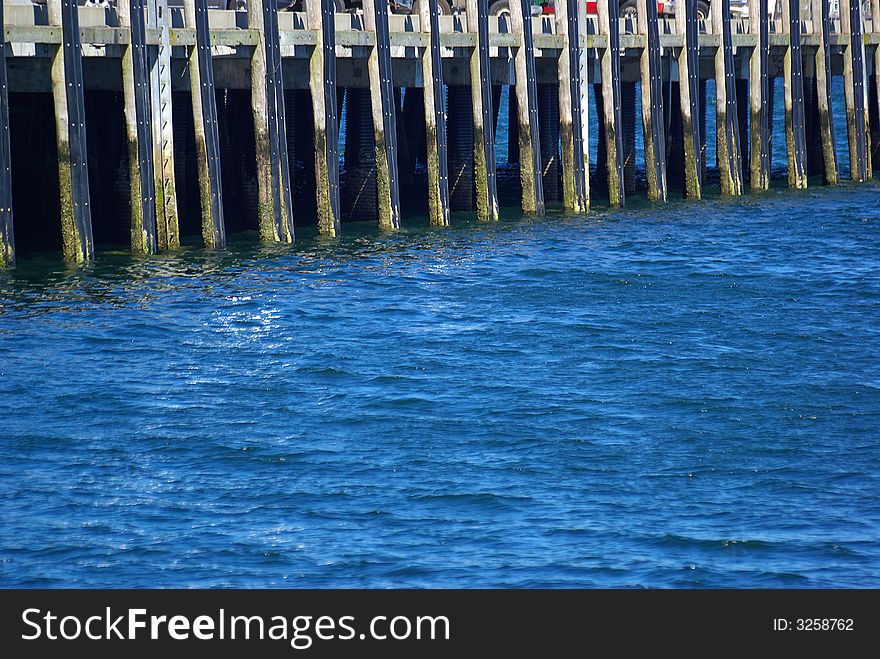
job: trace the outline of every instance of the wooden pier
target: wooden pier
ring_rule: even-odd
[[[841,170],[833,133],[835,105],[844,108],[851,180],[872,179],[880,133],[880,1],[840,0],[840,16],[832,16],[830,0],[749,0],[749,17],[731,17],[729,0],[713,0],[709,17],[698,16],[696,0],[678,0],[675,16],[658,16],[655,0],[638,0],[636,19],[620,16],[619,0],[600,1],[597,17],[586,14],[583,0],[556,0],[555,12],[532,17],[530,0],[511,0],[509,11],[490,16],[487,0],[456,0],[452,15],[443,15],[436,0],[420,0],[412,15],[393,14],[384,0],[363,0],[355,10],[339,11],[335,0],[302,0],[299,11],[278,11],[275,0],[252,0],[240,11],[214,10],[202,0],[141,0],[116,0],[106,7],[77,6],[76,0],[6,0],[0,8],[0,26],[5,34],[0,61],[0,267],[14,266],[16,242],[31,249],[59,249],[70,262],[94,259],[96,247],[127,241],[134,253],[146,255],[180,246],[181,236],[200,236],[205,248],[222,248],[230,232],[252,229],[265,241],[291,243],[297,226],[313,223],[321,235],[338,236],[348,220],[369,220],[393,232],[407,213],[435,226],[447,225],[451,210],[469,210],[481,221],[496,221],[502,213],[495,139],[505,137],[521,212],[540,215],[552,204],[571,212],[587,212],[592,197],[620,207],[638,190],[632,173],[644,171],[645,195],[658,204],[677,194],[698,200],[708,184],[727,196],[766,190],[770,183],[774,80],[782,78],[788,185],[797,189],[838,182]],[[507,135],[499,134],[499,104],[505,97],[511,109]],[[643,128],[643,157],[635,163],[636,114]],[[713,138],[718,162],[705,163],[706,143]],[[843,81],[844,98],[834,101],[832,79]],[[715,137],[706,135],[706,112],[714,112]],[[707,81],[714,87],[714,109],[706,100]],[[599,148],[597,162],[589,163],[590,143]],[[599,131],[588,131],[591,112]]]

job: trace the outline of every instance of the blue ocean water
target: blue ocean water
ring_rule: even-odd
[[[305,236],[292,248],[265,248],[249,236],[219,254],[191,248],[145,260],[107,252],[93,265],[69,269],[50,256],[26,258],[0,282],[0,586],[618,587],[880,587],[880,187],[871,184],[653,207],[533,220],[514,217],[490,226],[462,218],[444,231],[410,226],[394,236],[354,225],[336,242]]]

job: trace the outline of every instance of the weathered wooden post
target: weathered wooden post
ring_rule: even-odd
[[[306,0],[309,29],[315,32],[317,41],[310,58],[310,76],[309,85],[313,106],[314,126],[315,168],[318,230],[321,235],[338,236],[341,228],[340,220],[337,101],[334,6],[333,0]]]
[[[0,42],[0,268],[12,268],[15,264],[15,249],[13,225],[11,162],[11,156],[9,126],[9,110],[6,60],[5,37],[1,37]],[[5,35],[5,26],[2,2],[0,2],[0,35]]]
[[[292,184],[288,158],[281,50],[278,26],[277,6],[275,0],[248,0],[248,27],[259,35],[251,60],[251,94],[257,166],[259,228],[261,240],[290,243],[294,241],[294,225],[291,190]]]
[[[656,0],[644,0],[638,8],[638,26],[639,33],[646,36],[646,45],[640,56],[642,119],[643,126],[644,150],[649,200],[667,202],[666,152],[662,73],[658,19]]]
[[[620,74],[620,62],[619,7],[618,0],[608,0],[608,2],[598,2],[597,7],[600,34],[606,35],[606,45],[601,54],[602,93],[604,114],[603,118],[605,131],[608,179],[609,202],[612,207],[621,207],[625,205],[624,170],[622,128]]]
[[[867,113],[863,34],[861,14],[861,0],[840,0],[840,17],[842,33],[849,36],[849,42],[844,49],[844,80],[851,179],[855,181],[866,181],[870,175],[870,134]]]
[[[789,187],[804,190],[807,186],[807,154],[805,128],[805,112],[801,37],[800,0],[783,0],[783,29],[788,32],[789,42],[785,50],[784,59],[785,118]]]
[[[833,128],[831,92],[832,68],[830,40],[831,27],[830,14],[830,0],[812,0],[812,20],[814,33],[820,38],[815,58],[815,75],[820,124],[820,138],[822,149],[824,168],[824,178],[826,184],[833,185],[837,183],[839,178],[836,150],[836,143]]]
[[[397,132],[389,32],[387,0],[363,0],[364,17],[366,30],[375,33],[376,44],[371,50],[368,61],[371,103],[375,148],[379,226],[385,229],[396,229],[400,227],[400,195],[398,179]]]
[[[697,0],[680,0],[676,5],[675,14],[677,33],[684,37],[684,45],[678,56],[680,103],[684,149],[684,173],[686,198],[700,199],[702,187],[702,161],[699,110],[699,53],[697,7]]]
[[[545,210],[543,187],[539,129],[537,80],[531,16],[529,0],[510,0],[510,12],[512,33],[519,38],[514,60],[520,173],[521,189],[521,205],[523,212],[543,215]],[[566,0],[562,0],[558,5],[564,5]]]
[[[772,92],[769,77],[769,28],[770,18],[768,8],[768,0],[749,0],[750,33],[756,37],[757,42],[750,55],[749,62],[750,132],[750,187],[752,191],[769,190],[770,178],[770,96]]]
[[[94,258],[94,248],[88,180],[84,100],[80,34],[76,0],[48,0],[49,20],[50,24],[61,27],[62,43],[55,49],[52,57],[51,74],[54,101],[58,160],[61,220],[63,253],[65,260],[80,262]]]
[[[160,31],[158,46],[148,48],[150,55],[150,94],[153,140],[153,164],[154,170],[157,244],[160,249],[173,249],[179,247],[180,243],[174,162],[173,119],[172,102],[170,29],[171,19],[166,0],[147,0],[147,26]]]
[[[734,63],[730,18],[729,0],[714,0],[711,5],[713,32],[721,37],[719,47],[716,51],[714,63],[716,90],[716,143],[721,189],[722,194],[737,196],[742,194],[742,157],[740,152],[739,131]]]
[[[128,144],[128,160],[130,184],[130,240],[132,253],[154,254],[157,248],[155,191],[152,135],[152,120],[149,91],[149,73],[145,29],[145,13],[144,0],[119,0],[117,10],[120,26],[129,29],[130,41],[124,48],[121,63],[123,84],[124,112]]]
[[[557,34],[563,35],[564,45],[560,52],[557,65],[559,87],[558,92],[560,116],[561,158],[562,169],[563,206],[566,211],[583,212],[589,208],[588,171],[585,155],[586,149],[582,115],[583,109],[581,100],[586,94],[581,75],[580,20],[577,0],[557,0],[555,5]]]
[[[872,147],[869,153],[874,170],[880,168],[880,162],[877,160],[880,155],[880,144],[877,143],[880,136],[880,125],[874,125],[872,131]],[[875,92],[875,97],[880,107],[880,44],[877,44],[874,49],[874,59],[873,64]],[[880,34],[880,0],[871,0],[871,10],[872,32],[875,34]],[[880,108],[878,108],[878,114],[880,114]],[[880,122],[880,116],[877,121]]]
[[[188,66],[191,85],[193,118],[195,135],[202,220],[202,234],[205,248],[223,248],[226,244],[225,226],[223,216],[219,135],[207,4],[206,0],[185,0],[186,26],[195,29],[196,41],[190,52]]]
[[[485,221],[498,221],[498,209],[494,144],[493,117],[488,36],[488,9],[487,0],[467,0],[467,31],[475,36],[475,46],[472,51],[470,61],[471,93],[473,109],[474,179],[477,219]]]
[[[427,161],[429,222],[430,226],[447,226],[449,222],[449,186],[446,133],[446,117],[443,90],[442,65],[439,24],[439,12],[436,0],[428,0],[420,3],[420,23],[422,32],[429,32],[429,44],[422,56],[422,68],[424,84],[424,104],[426,135],[426,157]]]

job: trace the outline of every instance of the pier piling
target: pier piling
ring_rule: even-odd
[[[805,112],[803,74],[803,61],[801,43],[801,29],[800,0],[782,0],[783,10],[783,24],[788,31],[789,41],[784,57],[785,122],[789,187],[796,189],[807,189],[807,156],[805,126],[806,117]]]
[[[339,183],[337,99],[334,0],[305,0],[309,28],[315,32],[317,42],[312,51],[310,62],[309,88],[311,93],[314,122],[314,160],[318,231],[322,235],[335,237],[341,233]]]
[[[61,28],[61,44],[54,47],[51,68],[51,74],[55,113],[62,239],[62,247],[65,260],[79,262],[94,259],[94,249],[88,176],[84,97],[79,21],[76,0],[48,0],[49,18],[50,24]]]
[[[6,62],[6,45],[5,37],[0,40],[0,268],[9,268],[15,266],[15,245],[13,225],[11,158],[9,112],[8,85]],[[5,26],[2,2],[0,2],[0,33],[5,33]]]
[[[667,201],[671,184],[689,199],[701,199],[706,184],[729,196],[770,187],[774,133],[773,104],[785,102],[786,177],[791,188],[806,188],[810,175],[835,184],[841,175],[833,128],[840,84],[832,85],[832,74],[842,75],[851,177],[870,180],[880,139],[880,0],[842,0],[840,22],[831,18],[834,0],[747,0],[750,16],[745,19],[731,0],[712,0],[709,21],[699,18],[702,1],[678,0],[673,21],[651,0],[603,0],[590,16],[583,0],[555,0],[555,16],[533,17],[530,1],[460,0],[450,17],[442,0],[419,0],[413,17],[381,0],[363,0],[362,11],[335,0],[309,0],[280,12],[275,0],[250,0],[244,11],[207,10],[212,0],[184,0],[182,11],[165,0],[116,0],[116,10],[77,5],[82,0],[49,0],[48,11],[6,5],[0,15],[4,36],[0,104],[0,268],[40,244],[49,248],[44,227],[20,221],[23,215],[59,216],[62,232],[53,234],[68,261],[92,259],[96,240],[107,247],[129,241],[133,253],[148,255],[201,233],[205,247],[224,247],[228,232],[258,230],[262,241],[292,243],[295,225],[315,219],[319,235],[339,236],[342,221],[373,221],[386,230],[401,227],[403,212],[427,212],[430,226],[448,226],[452,210],[473,212],[480,221],[499,219],[495,140],[508,140],[506,174],[519,167],[522,212],[539,215],[559,201],[564,211],[585,212],[590,205],[590,152],[596,148],[595,184],[615,208],[640,191],[643,158],[649,200]],[[43,182],[54,189],[57,165],[59,195],[37,201],[28,178],[50,169]],[[24,120],[29,107],[41,108],[46,122],[54,108],[56,149],[38,115]],[[595,100],[598,131],[590,145],[587,116]],[[27,136],[37,126],[49,143]],[[12,206],[20,215],[13,234]],[[716,158],[705,157],[714,143]]]
[[[202,234],[204,246],[210,249],[226,247],[226,233],[223,213],[219,132],[208,19],[207,0],[185,0],[186,24],[195,29],[196,41],[190,52],[189,71],[196,147],[200,204],[202,221]]]
[[[294,241],[294,223],[291,191],[292,185],[287,148],[286,121],[286,109],[284,98],[282,60],[278,24],[277,6],[275,0],[248,0],[248,27],[257,33],[258,39],[251,58],[251,100],[254,128],[258,197],[257,207],[260,236],[263,241],[290,243]]]
[[[621,88],[619,5],[618,0],[597,3],[599,32],[607,37],[607,45],[601,52],[601,89],[603,114],[600,118],[604,131],[604,135],[609,202],[612,207],[621,207],[625,205],[625,192],[624,151]]]
[[[557,62],[561,149],[562,186],[563,209],[573,212],[585,212],[589,205],[589,186],[582,112],[587,105],[582,105],[582,97],[586,96],[586,83],[582,78],[580,36],[582,29],[577,0],[556,0],[556,33],[562,35],[564,40]]]
[[[471,53],[470,62],[474,163],[474,184],[477,220],[495,221],[499,218],[498,209],[494,144],[494,115],[492,107],[492,89],[490,72],[488,14],[488,0],[467,0],[467,19],[468,32],[476,36],[476,44]],[[520,162],[525,159],[521,155]]]
[[[174,131],[172,95],[171,58],[172,52],[170,42],[171,17],[166,0],[147,0],[147,26],[159,32],[159,44],[148,49],[150,72],[150,93],[154,180],[155,185],[154,200],[156,212],[156,226],[157,246],[161,249],[174,249],[180,246],[180,237],[175,175],[173,129]]]
[[[675,16],[677,31],[684,37],[684,45],[679,52],[677,60],[678,64],[681,122],[682,126],[685,196],[692,199],[700,199],[702,194],[703,166],[702,141],[700,127],[699,43],[698,39],[697,0],[680,0],[676,5]]]
[[[510,11],[512,31],[519,41],[514,59],[516,104],[517,110],[517,136],[520,172],[521,192],[521,206],[524,213],[543,215],[545,208],[542,175],[541,145],[539,127],[538,98],[537,80],[530,8],[531,4],[529,0],[510,0]]]
[[[130,42],[124,49],[121,62],[123,83],[124,111],[127,137],[130,192],[130,242],[132,253],[154,254],[157,248],[154,167],[152,142],[153,136],[149,86],[149,71],[146,45],[144,0],[119,0],[117,7],[120,26],[129,30]]]
[[[421,61],[424,84],[424,102],[427,176],[428,180],[428,202],[429,224],[433,226],[445,226],[449,224],[450,199],[449,194],[449,176],[447,156],[447,127],[443,86],[441,49],[438,6],[436,0],[424,0],[419,4],[421,29],[428,34],[428,45],[422,55]]]
[[[873,61],[872,93],[870,97],[872,98],[871,109],[871,147],[870,156],[874,171],[880,170],[880,42],[875,38]],[[871,18],[873,35],[880,35],[880,0],[871,0]]]
[[[388,8],[386,0],[363,0],[365,28],[375,34],[376,44],[371,50],[368,60],[372,121],[375,153],[379,226],[384,229],[398,229],[400,225],[400,193],[398,179],[398,147],[396,115],[390,48],[390,35],[388,21]]]
[[[639,33],[646,36],[646,46],[640,55],[641,99],[646,175],[648,187],[648,197],[653,201],[667,202],[665,118],[663,102],[663,86],[657,6],[655,0],[644,0],[638,8],[638,17]]]
[[[833,126],[831,84],[832,78],[832,67],[830,41],[831,24],[830,13],[830,0],[812,0],[812,17],[813,31],[819,38],[819,45],[816,52],[815,65],[815,92],[817,101],[819,118],[819,138],[821,142],[825,183],[831,185],[837,184],[839,178],[835,138]]]
[[[867,112],[866,81],[864,55],[863,28],[861,16],[861,0],[840,0],[840,21],[842,33],[850,37],[845,48],[843,65],[848,139],[850,159],[850,179],[856,181],[864,181],[869,178],[871,169],[869,160],[870,154],[870,133]]]
[[[768,0],[749,0],[750,21],[749,26],[750,33],[757,39],[749,57],[749,103],[750,117],[749,136],[750,190],[755,191],[768,190],[770,181],[770,97],[773,90],[769,77],[769,29]]]
[[[716,144],[721,190],[722,194],[735,196],[742,195],[742,172],[736,87],[732,41],[729,0],[714,0],[711,5],[713,31],[720,36],[720,43],[714,58],[716,100]]]

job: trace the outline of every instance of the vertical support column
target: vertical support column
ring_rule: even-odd
[[[421,32],[429,32],[429,44],[422,56],[422,68],[424,84],[424,108],[425,116],[429,222],[430,226],[447,226],[449,222],[449,186],[446,132],[446,116],[444,108],[443,86],[438,4],[436,0],[427,0],[420,3],[420,20]]]
[[[679,0],[676,6],[675,14],[677,33],[684,36],[684,45],[678,56],[680,103],[684,149],[684,173],[686,198],[700,199],[702,187],[702,156],[700,131],[699,76],[699,55],[697,5],[697,0]]]
[[[812,16],[813,30],[819,37],[819,45],[816,53],[815,68],[816,91],[819,111],[819,123],[820,137],[824,166],[824,178],[826,184],[835,185],[839,178],[832,114],[831,92],[832,70],[830,39],[831,28],[830,13],[830,0],[812,0]]]
[[[207,0],[185,0],[186,25],[196,30],[196,45],[190,50],[188,66],[191,84],[192,102],[202,219],[202,234],[205,248],[223,248],[226,244],[225,226],[223,217],[219,136],[207,4]]]
[[[0,2],[0,269],[13,267],[15,263],[15,250],[13,224],[10,135],[9,130],[9,111],[5,40],[5,25],[2,2]]]
[[[156,224],[157,244],[160,249],[174,249],[180,246],[179,226],[174,165],[173,117],[172,106],[171,61],[170,29],[171,17],[166,0],[147,0],[147,26],[160,31],[159,44],[148,49],[150,66],[150,92],[154,178],[155,186],[154,198],[156,211]]]
[[[311,54],[309,86],[312,100],[314,121],[315,170],[318,228],[320,235],[338,236],[340,232],[340,215],[337,106],[336,87],[335,25],[333,0],[306,0],[308,27],[316,33],[317,43]]]
[[[490,72],[488,25],[488,0],[467,0],[467,20],[468,32],[475,35],[476,41],[470,60],[471,90],[473,109],[474,179],[477,220],[494,221],[498,219],[498,209],[494,145],[493,118]],[[520,162],[525,159],[521,155]]]
[[[559,0],[555,3],[556,33],[563,36],[565,41],[557,62],[558,71],[562,177],[563,195],[563,206],[566,211],[583,212],[589,208],[588,173],[586,165],[581,99],[586,93],[585,85],[582,81],[580,61],[580,32],[578,0]]]
[[[291,191],[292,187],[287,148],[286,122],[280,42],[278,27],[277,6],[275,0],[248,0],[248,27],[258,33],[258,41],[251,59],[251,96],[254,125],[258,192],[258,215],[261,240],[289,243],[294,241],[294,226]]]
[[[750,33],[756,36],[757,44],[750,56],[749,96],[750,100],[750,187],[752,191],[769,190],[770,176],[770,97],[772,93],[769,77],[769,29],[768,0],[749,0],[750,22]]]
[[[568,0],[568,9],[570,32],[570,45],[575,36],[571,26],[576,25],[578,38],[573,42],[578,45],[577,61],[578,75],[576,80],[572,74],[572,102],[580,104],[581,143],[584,166],[584,184],[586,205],[585,210],[589,207],[591,191],[590,178],[589,127],[589,73],[590,59],[588,55],[588,49],[584,46],[589,30],[587,20],[586,3],[579,0]],[[575,154],[576,162],[581,158]],[[575,65],[573,59],[572,70]],[[573,120],[577,119],[576,115]]]
[[[619,27],[619,0],[608,0],[608,2],[598,2],[597,7],[600,34],[606,35],[607,44],[601,55],[602,92],[604,112],[604,123],[607,160],[609,200],[612,207],[622,207],[625,203],[623,143],[621,107]]]
[[[867,112],[867,99],[866,94],[863,33],[861,14],[861,0],[840,0],[841,31],[850,37],[844,52],[844,84],[845,90],[851,179],[855,181],[866,181],[870,176],[870,136]]]
[[[62,240],[64,260],[80,262],[94,259],[94,248],[88,180],[83,80],[81,56],[80,34],[76,0],[48,0],[49,23],[62,29],[62,42],[52,55],[51,76],[54,100],[58,161]]]
[[[133,253],[152,254],[156,252],[155,190],[152,142],[152,120],[149,93],[149,73],[146,48],[144,0],[119,0],[117,10],[120,26],[130,30],[130,42],[124,49],[121,62],[123,85],[124,109],[128,146],[128,161],[130,185],[130,245]]]
[[[400,196],[398,180],[397,151],[397,131],[388,19],[387,0],[362,0],[366,30],[375,32],[376,44],[369,54],[368,65],[375,148],[379,226],[384,229],[396,229],[400,227]]]
[[[641,80],[641,96],[644,149],[649,200],[667,202],[666,156],[665,132],[664,128],[663,87],[657,7],[656,0],[644,0],[638,8],[638,29],[640,34],[646,35],[646,47],[642,52],[640,60]]]
[[[807,189],[807,155],[805,129],[805,112],[801,39],[800,0],[783,0],[783,29],[788,31],[789,43],[784,55],[785,115],[789,187],[797,189]]]
[[[874,75],[873,79],[874,85],[874,98],[876,102],[871,111],[876,113],[872,115],[876,122],[871,128],[872,143],[869,152],[869,156],[874,170],[880,169],[880,142],[880,108],[880,44],[877,44],[874,49],[873,69]],[[880,0],[871,0],[871,9],[872,31],[875,34],[880,34]],[[873,177],[873,172],[868,175]]]
[[[716,143],[721,189],[722,194],[735,196],[742,195],[742,169],[740,149],[736,88],[731,30],[729,0],[714,0],[711,5],[713,32],[721,36],[720,45],[715,54],[714,63],[716,90]]]
[[[520,158],[521,204],[523,212],[543,215],[545,208],[542,178],[537,89],[536,69],[530,9],[530,0],[510,0],[511,31],[515,35],[519,35],[519,42],[514,60],[517,113],[517,132]]]

